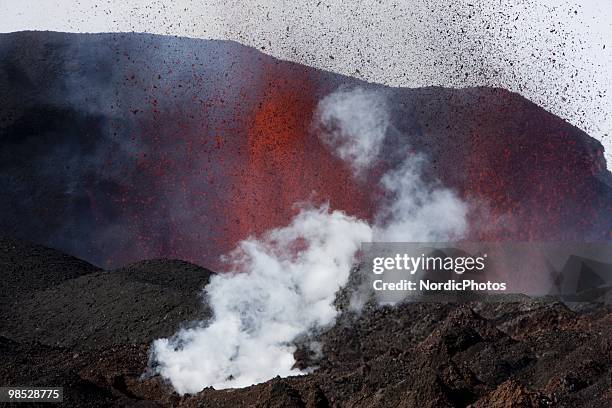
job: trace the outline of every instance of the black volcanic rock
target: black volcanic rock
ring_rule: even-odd
[[[38,344],[21,344],[0,336],[0,353],[2,360],[0,367],[0,378],[6,386],[18,387],[27,384],[31,386],[47,387],[51,385],[64,388],[64,406],[79,407],[95,407],[126,406],[131,405],[127,397],[108,388],[99,386],[78,374],[77,367],[87,364],[76,354],[65,349],[50,347]]]
[[[206,269],[191,263],[179,260],[165,259],[154,259],[141,261],[112,271],[112,273],[128,277],[131,280],[160,286],[164,288],[180,291],[189,292],[202,289],[208,282],[212,272]]]
[[[0,335],[21,342],[37,342],[45,345],[67,347],[74,349],[96,349],[121,344],[139,344],[149,342],[156,338],[170,336],[183,324],[195,319],[205,320],[210,313],[199,295],[211,276],[210,271],[187,262],[174,260],[154,260],[142,262],[112,271],[103,271],[87,263],[54,250],[13,240],[4,239],[1,262],[7,277],[0,288],[5,295],[5,302],[0,309]]]
[[[14,299],[25,297],[38,290],[48,289],[70,279],[101,271],[101,269],[81,260],[56,250],[28,243],[21,240],[5,237],[1,237],[0,242],[0,269],[2,273],[2,284],[0,288],[0,304],[10,303]]]
[[[159,337],[171,336],[178,329],[180,324],[195,319],[208,317],[208,312],[202,306],[198,294],[202,287],[197,286],[187,290],[180,290],[130,279],[127,275],[101,272],[69,280],[52,288],[35,292],[26,298],[17,300],[10,305],[11,311],[2,315],[6,322],[1,329],[0,334],[21,341],[35,340],[44,344],[77,348],[87,348],[106,347],[117,344],[137,344]],[[169,268],[167,273],[181,273]]]
[[[513,297],[504,302],[428,303],[411,303],[380,307],[368,302],[359,314],[345,308],[334,326],[309,338],[320,342],[324,355],[315,356],[303,351],[304,343],[298,343],[298,365],[319,367],[312,374],[273,380],[242,389],[217,391],[210,387],[195,395],[180,397],[160,377],[147,375],[148,352],[152,339],[170,335],[186,320],[206,318],[208,312],[197,294],[210,277],[210,271],[182,261],[153,260],[140,262],[114,271],[91,270],[48,287],[33,290],[2,311],[2,326],[0,334],[0,383],[8,385],[64,386],[65,406],[76,407],[138,406],[293,407],[493,407],[605,407],[611,404],[612,352],[612,311],[609,305],[593,303],[586,307],[573,310],[554,300]],[[21,243],[20,256],[27,260],[35,254],[43,271],[46,253],[51,266],[59,258],[68,270],[84,263],[59,252]],[[25,272],[22,284],[28,283],[28,277]]]

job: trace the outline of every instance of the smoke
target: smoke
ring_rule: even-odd
[[[356,88],[352,90],[339,90],[329,95],[320,101],[316,114],[315,125],[319,127],[321,140],[340,158],[349,163],[357,174],[361,174],[375,162],[381,149],[389,126],[390,116],[383,95],[377,92]]]
[[[180,330],[173,338],[155,340],[152,350],[152,360],[158,373],[170,381],[179,394],[198,392],[209,385],[218,389],[248,386],[278,376],[296,375],[305,373],[294,367],[294,340],[301,334],[333,324],[338,313],[333,304],[337,291],[347,284],[350,270],[362,242],[388,240],[404,241],[417,240],[445,240],[465,233],[467,206],[453,192],[424,181],[422,176],[424,156],[410,154],[403,163],[383,176],[379,182],[387,194],[372,225],[324,205],[320,208],[304,207],[288,226],[271,230],[261,237],[244,240],[225,258],[231,268],[229,273],[213,277],[205,292],[207,301],[214,312],[212,320],[198,327]],[[334,153],[348,162],[358,174],[365,171],[375,163],[390,125],[385,99],[382,94],[358,88],[338,91],[321,100],[315,116],[323,142],[334,149]]]
[[[217,388],[242,387],[267,380],[277,375],[284,376],[301,373],[293,368],[295,347],[290,343],[296,336],[310,329],[330,324],[337,314],[332,304],[335,292],[347,281],[350,268],[361,242],[371,240],[371,229],[366,223],[324,206],[318,209],[312,208],[304,209],[287,227],[274,229],[261,238],[243,241],[229,257],[233,267],[231,273],[214,276],[207,288],[207,300],[214,312],[214,319],[208,327],[183,330],[173,340],[163,339],[154,343],[155,358],[160,364],[159,373],[170,379],[178,393],[198,391],[209,384]]]
[[[468,205],[460,199],[454,191],[438,186],[425,183],[422,178],[423,167],[425,160],[424,155],[414,154],[406,159],[398,168],[384,175],[381,180],[381,185],[392,196],[381,207],[375,221],[375,240],[382,242],[442,242],[461,237],[467,231],[467,223]]]
[[[393,242],[410,241],[431,242],[442,241],[461,236],[467,230],[467,218],[468,206],[451,190],[425,182],[422,174],[426,159],[422,154],[411,152],[408,145],[401,146],[404,159],[400,166],[383,175],[380,181],[381,186],[389,198],[381,206],[375,219],[374,232],[376,240]],[[355,89],[342,89],[327,96],[320,101],[315,117],[315,125],[323,142],[332,149],[337,156],[349,163],[358,175],[366,171],[376,163],[388,131],[391,127],[389,110],[383,93],[356,87]]]

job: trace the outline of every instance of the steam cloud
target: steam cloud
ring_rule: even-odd
[[[320,101],[316,114],[317,124],[323,130],[320,134],[321,140],[340,158],[349,163],[358,174],[364,171],[374,163],[381,149],[389,124],[390,118],[384,97],[379,93],[365,90],[361,88],[356,88],[352,90],[339,90],[329,95]]]
[[[246,239],[226,258],[232,268],[230,273],[214,276],[206,289],[206,298],[214,313],[213,319],[204,326],[180,330],[173,338],[155,340],[152,350],[152,360],[158,373],[169,380],[179,394],[198,392],[209,385],[218,389],[241,387],[265,381],[278,375],[283,376],[303,374],[294,364],[295,340],[298,335],[333,323],[338,313],[333,305],[336,292],[346,284],[361,241],[409,241],[446,240],[460,236],[466,231],[467,205],[450,190],[424,182],[421,175],[424,157],[411,153],[399,167],[384,175],[379,182],[391,198],[383,203],[373,225],[324,206],[317,208],[305,206],[288,226],[271,230],[262,237]],[[351,90],[340,90],[324,98],[319,104],[316,119],[323,142],[332,148],[337,156],[348,162],[357,174],[364,172],[376,162],[391,123],[383,94],[359,88]]]

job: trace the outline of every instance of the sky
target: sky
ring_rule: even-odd
[[[257,2],[248,0],[131,0],[0,0],[0,33],[27,30],[46,30],[76,32],[142,32],[212,39],[231,39],[277,57],[391,86],[415,87],[432,85],[449,87],[498,86],[517,92],[596,137],[605,146],[608,169],[612,166],[612,0],[412,0],[398,1],[346,0],[308,1],[270,0]]]

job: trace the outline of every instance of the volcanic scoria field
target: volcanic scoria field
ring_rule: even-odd
[[[335,303],[342,311],[335,325],[315,335],[322,345],[322,354],[318,357],[297,343],[296,366],[318,367],[312,374],[272,380],[242,389],[215,390],[210,387],[197,394],[180,397],[161,379],[148,371],[148,349],[153,339],[171,335],[187,321],[208,317],[209,311],[197,295],[213,272],[186,262],[165,259],[146,261],[111,270],[102,270],[58,251],[7,238],[0,240],[0,264],[4,273],[1,289],[0,382],[5,385],[63,386],[65,406],[82,406],[291,407],[608,407],[612,402],[612,314],[609,305],[594,302],[566,304],[550,299],[510,298],[503,302],[468,302],[459,304],[411,303],[381,307],[371,302],[358,314],[346,310],[346,290],[339,292]]]

